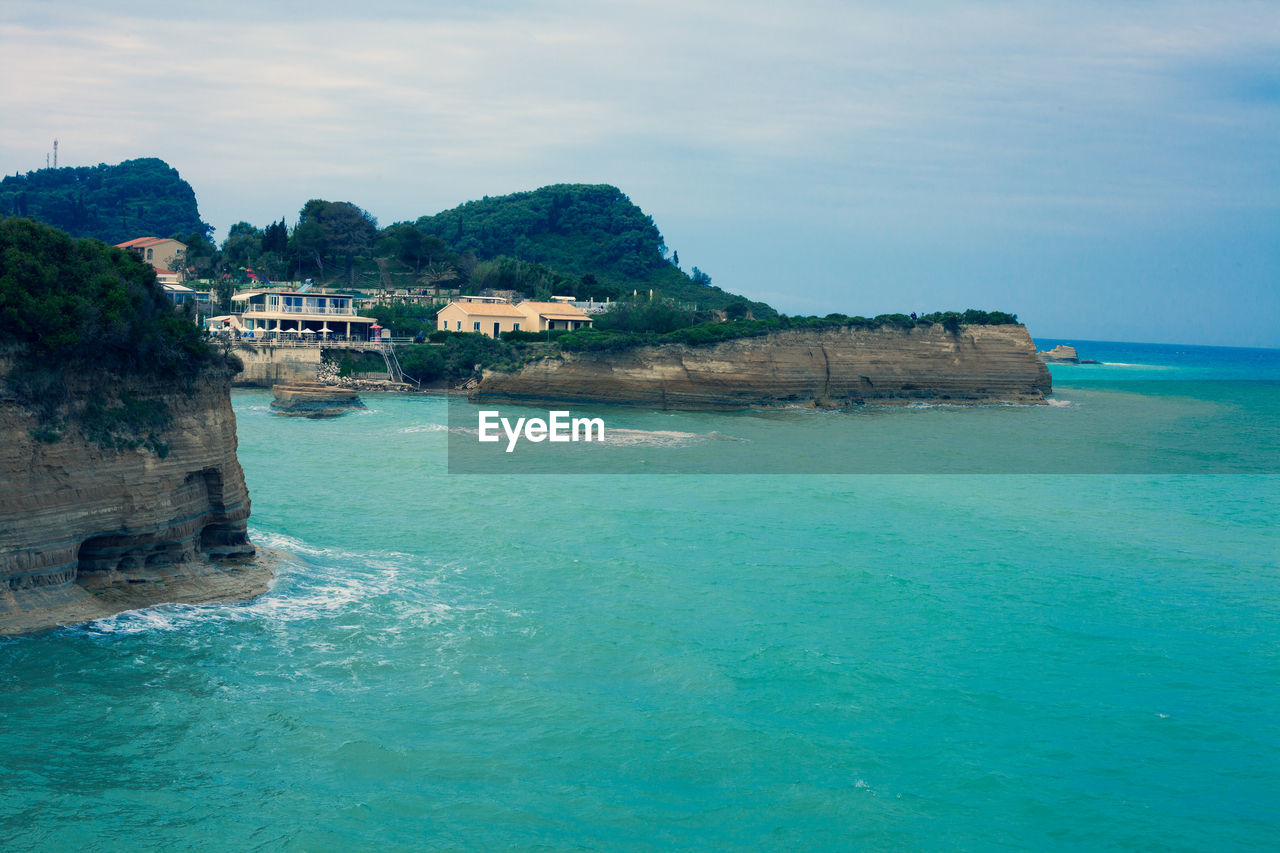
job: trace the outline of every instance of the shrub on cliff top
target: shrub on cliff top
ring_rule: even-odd
[[[988,325],[1017,324],[1017,315],[997,311],[991,312],[970,309],[963,312],[937,312],[917,318],[902,314],[884,314],[871,318],[832,313],[824,317],[791,316],[781,315],[758,320],[742,319],[689,326],[665,333],[644,332],[632,333],[617,329],[586,328],[565,335],[558,341],[562,350],[607,352],[625,350],[639,346],[667,343],[677,343],[693,346],[714,344],[724,341],[762,336],[777,330],[816,330],[841,328],[867,330],[886,328],[907,330],[939,324],[955,335],[962,325]]]
[[[153,269],[130,254],[92,239],[75,239],[49,226],[19,218],[0,219],[0,344],[16,351],[18,364],[58,370],[74,363],[123,372],[151,374],[176,378],[189,377],[217,358],[194,323],[177,313],[156,280]]]
[[[105,448],[120,449],[143,446],[163,457],[168,448],[158,436],[169,420],[165,401],[128,398],[120,379],[131,376],[156,378],[186,389],[205,367],[218,364],[234,367],[234,360],[210,348],[198,326],[176,311],[156,279],[153,269],[126,252],[91,239],[74,239],[51,227],[21,218],[0,219],[0,351],[13,362],[0,381],[39,418],[32,436],[42,442],[58,441],[69,423],[76,423],[87,439]],[[69,379],[77,375],[89,378],[73,385],[81,389],[74,400],[68,394]]]

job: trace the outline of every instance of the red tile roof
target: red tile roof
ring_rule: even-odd
[[[141,237],[115,245],[119,248],[143,248],[171,241],[171,238],[148,237]]]

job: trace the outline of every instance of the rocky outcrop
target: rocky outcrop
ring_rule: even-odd
[[[957,334],[938,326],[912,328],[790,330],[703,346],[666,344],[613,352],[569,353],[535,362],[513,373],[488,372],[470,396],[474,401],[543,404],[615,403],[662,409],[710,410],[783,405],[838,407],[860,404],[1042,402],[1051,389],[1050,377],[1024,325],[963,326]]]
[[[1101,363],[1093,359],[1081,359],[1075,347],[1067,345],[1057,345],[1052,350],[1037,352],[1039,358],[1049,364],[1095,365]]]
[[[1057,345],[1053,349],[1037,353],[1038,356],[1047,363],[1064,364],[1078,364],[1080,360],[1077,352],[1075,348],[1067,345]]]
[[[210,367],[180,389],[153,379],[114,376],[74,376],[68,399],[85,399],[90,388],[106,389],[108,403],[125,401],[135,411],[164,412],[145,442],[103,441],[101,428],[95,436],[92,417],[111,422],[111,406],[72,414],[62,436],[53,441],[35,406],[10,396],[0,396],[0,633],[10,633],[101,616],[162,601],[249,599],[265,590],[271,576],[245,535],[251,504],[237,454],[236,423],[229,396],[230,369]]]
[[[355,389],[319,382],[297,382],[286,384],[274,385],[272,389],[274,398],[270,408],[276,413],[285,416],[316,418],[336,417],[354,409],[365,408]]]

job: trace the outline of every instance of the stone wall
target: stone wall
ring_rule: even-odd
[[[279,347],[260,344],[238,343],[234,351],[244,364],[244,370],[234,378],[236,386],[270,387],[274,384],[316,380],[318,368],[322,360],[322,350],[318,347]]]

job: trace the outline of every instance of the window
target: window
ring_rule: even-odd
[[[146,251],[146,259],[150,262],[153,258],[153,250],[149,248]]]
[[[513,331],[520,331],[520,323],[516,322],[514,323],[513,324]]]
[[[481,330],[481,324],[478,320],[473,323],[473,331],[478,332]]]
[[[459,320],[460,321],[456,321],[456,331],[460,331],[461,329],[461,321]]]

